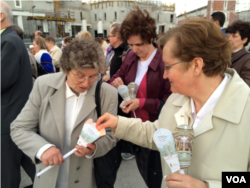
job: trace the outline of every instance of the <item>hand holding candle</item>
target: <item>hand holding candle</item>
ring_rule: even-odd
[[[99,131],[96,128],[96,126],[92,119],[90,119],[86,121],[84,125],[78,140],[76,148],[73,149],[69,152],[63,156],[60,163],[56,162],[55,163],[53,159],[53,164],[51,163],[52,166],[47,167],[37,174],[38,177],[50,169],[54,167],[54,165],[60,165],[64,160],[65,159],[74,153],[75,153],[76,156],[81,157],[92,154],[95,150],[96,146],[95,144],[91,144],[93,143],[100,137],[106,135],[106,131],[107,130],[103,129]],[[55,153],[61,154],[60,151]],[[56,149],[55,147],[51,147],[51,148],[55,148]]]
[[[124,105],[127,101],[127,104],[131,105],[130,104],[135,100],[134,98],[131,102],[131,98],[130,96],[128,87],[124,85],[120,85],[118,88],[118,93],[120,94],[124,101],[120,104],[120,106],[123,110],[124,109],[127,107]],[[125,109],[124,112],[127,113],[129,112],[127,108],[127,112]],[[136,118],[135,112],[133,111],[135,118]],[[131,108],[130,106],[130,108],[129,111]]]

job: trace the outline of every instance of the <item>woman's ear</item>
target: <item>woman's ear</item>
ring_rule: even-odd
[[[199,75],[202,73],[202,70],[204,66],[204,62],[202,58],[198,57],[195,57],[192,61],[192,65],[194,74],[198,76]]]

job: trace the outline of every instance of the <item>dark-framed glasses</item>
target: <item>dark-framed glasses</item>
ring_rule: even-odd
[[[165,70],[168,71],[170,70],[171,66],[181,63],[185,62],[183,61],[182,61],[168,65],[165,65]]]
[[[81,74],[75,74],[71,71],[70,71],[75,78],[76,79],[79,81],[84,82],[87,80],[90,82],[93,82],[97,80],[98,78],[99,80],[99,73],[96,74],[88,77]]]
[[[107,35],[109,36],[106,38],[114,37],[116,36]]]

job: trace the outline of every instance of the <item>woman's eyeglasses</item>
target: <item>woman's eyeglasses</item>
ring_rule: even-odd
[[[183,63],[185,61],[182,61],[168,65],[165,65],[165,70],[168,71],[170,70],[171,66],[172,66],[176,64]]]
[[[71,70],[72,75],[79,81],[85,82],[88,78],[89,83],[90,82],[93,82],[97,80],[99,77],[99,73],[91,76],[89,77],[81,75],[74,74]]]

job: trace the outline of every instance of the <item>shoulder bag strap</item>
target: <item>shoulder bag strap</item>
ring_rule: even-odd
[[[232,61],[232,65],[233,64],[242,58],[244,55],[248,54],[250,53],[246,53],[244,54],[243,54],[238,57],[234,60]]]
[[[96,108],[98,119],[101,115],[101,106],[100,93],[102,81],[100,79],[97,83],[95,93],[95,98]]]

